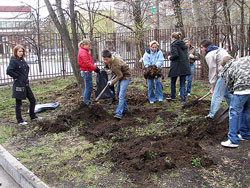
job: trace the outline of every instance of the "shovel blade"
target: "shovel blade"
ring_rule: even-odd
[[[217,123],[221,123],[227,119],[229,118],[229,108],[228,107],[226,108],[220,108],[216,113],[214,119]]]

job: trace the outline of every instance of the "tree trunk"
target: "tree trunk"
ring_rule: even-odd
[[[142,67],[139,61],[142,57],[145,50],[144,38],[143,29],[143,25],[142,14],[141,1],[137,0],[134,2],[130,2],[132,3],[133,13],[134,20],[135,24],[135,29],[136,47],[136,61],[135,68],[142,68]]]
[[[182,34],[184,39],[185,36],[185,33],[184,28],[182,16],[181,4],[180,0],[172,0],[173,5],[174,7],[174,11],[176,22],[176,28],[178,28]]]
[[[236,51],[233,38],[233,32],[231,24],[231,20],[230,11],[228,5],[228,0],[223,0],[223,10],[225,19],[226,29],[227,30],[226,35],[226,39],[228,46],[229,53],[234,57],[236,53]]]
[[[217,39],[218,35],[217,37],[217,28],[216,24],[217,18],[217,0],[210,0],[209,5],[210,5],[209,9],[210,7],[210,20],[211,18],[210,22],[211,28],[212,32],[211,30],[212,35],[211,38],[212,36],[212,41],[214,45],[218,45],[217,42],[218,42]]]
[[[71,24],[74,23],[71,26],[72,31],[73,35],[73,42],[70,37],[70,36],[63,11],[62,7],[61,6],[61,0],[56,0],[56,5],[58,16],[56,14],[55,10],[53,9],[49,0],[44,0],[50,16],[54,23],[57,29],[62,37],[67,50],[74,75],[77,81],[79,87],[79,91],[81,95],[83,94],[84,86],[84,81],[81,77],[80,74],[80,70],[77,61],[77,55],[78,51],[77,42],[77,38],[76,31],[74,5],[74,0],[70,0],[70,13],[74,15],[70,15],[71,19]],[[59,18],[61,19],[59,21],[58,17]]]
[[[244,55],[244,50],[245,36],[244,21],[244,10],[245,0],[241,0],[240,13],[241,17],[240,18],[241,22],[239,23],[241,24],[240,27],[240,34],[241,32],[240,37],[241,41],[240,48],[240,56],[243,57]]]
[[[201,13],[200,1],[198,0],[192,0],[192,4],[193,16],[196,28],[197,27],[202,27],[203,25]]]

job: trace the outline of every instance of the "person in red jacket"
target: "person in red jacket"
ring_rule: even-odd
[[[78,64],[80,68],[81,72],[80,72],[85,81],[85,87],[84,91],[83,102],[86,104],[91,104],[91,103],[90,99],[93,86],[92,81],[92,71],[95,71],[96,73],[100,73],[100,69],[95,65],[94,64],[91,56],[89,53],[89,49],[91,48],[91,44],[90,40],[86,39],[84,39],[78,44],[79,48],[78,55]]]

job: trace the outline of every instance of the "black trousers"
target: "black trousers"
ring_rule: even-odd
[[[30,87],[28,86],[26,86],[26,95],[30,103],[29,110],[29,114],[31,119],[33,119],[37,117],[34,111],[35,110],[36,100],[32,91]],[[18,123],[23,122],[22,116],[21,113],[22,100],[20,99],[16,99],[16,107],[15,105],[16,118]]]

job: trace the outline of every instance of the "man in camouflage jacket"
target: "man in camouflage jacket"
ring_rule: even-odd
[[[225,64],[224,70],[222,74],[222,77],[225,81],[228,87],[229,91],[233,96],[231,100],[229,114],[230,114],[229,121],[229,127],[228,140],[224,142],[221,142],[221,145],[227,147],[239,147],[239,140],[250,140],[250,56],[246,56],[241,58],[237,60],[224,58],[222,62],[222,67]]]

